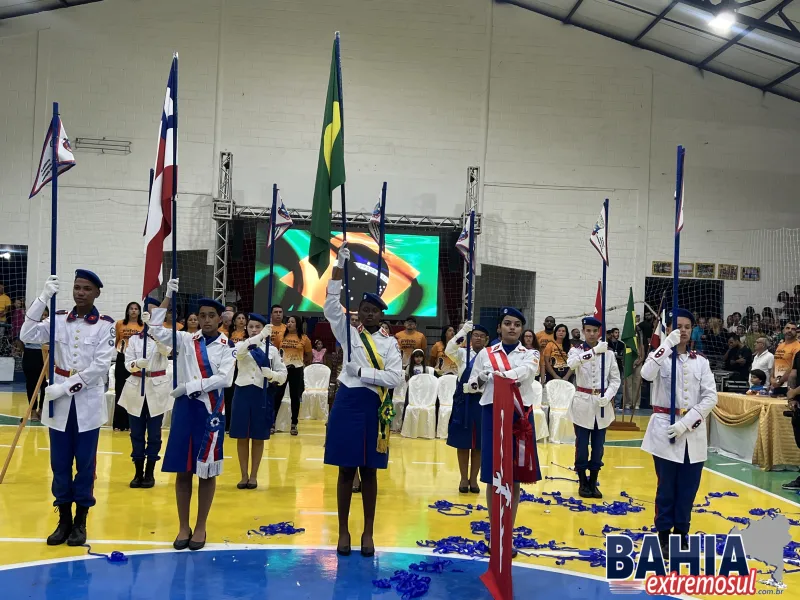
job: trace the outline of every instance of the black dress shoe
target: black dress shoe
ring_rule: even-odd
[[[470,492],[474,494],[476,494],[480,493],[480,488],[477,486],[470,486]]]
[[[246,489],[251,489],[249,490],[256,489],[258,486],[258,484],[254,482],[248,482],[246,485]]]
[[[459,486],[458,490],[460,494],[465,494],[469,492],[469,486]]]
[[[177,539],[177,537],[173,543],[174,549],[179,550],[183,550],[189,547],[192,535],[192,530],[190,529],[189,537],[185,539]]]
[[[362,538],[360,552],[363,557],[373,557],[375,553],[374,543],[373,541],[373,546],[370,548],[366,548],[363,543],[363,536]]]
[[[349,545],[341,549],[338,545],[336,551],[338,555],[343,556],[349,556],[351,553],[351,548]]]
[[[190,539],[188,543],[188,547],[190,551],[197,551],[201,549],[205,546],[206,542],[206,539],[207,535],[205,535],[203,541],[201,542],[196,542]]]
[[[241,483],[237,483],[237,489],[241,489],[239,490],[246,489],[248,485],[248,483],[247,482],[243,483],[239,482]]]

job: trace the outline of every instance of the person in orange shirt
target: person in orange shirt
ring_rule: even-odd
[[[447,344],[455,334],[455,330],[453,326],[446,326],[442,328],[442,333],[440,341],[436,342],[431,350],[429,365],[434,368],[435,372],[439,376],[447,374],[451,374],[456,375],[458,370],[456,363],[449,357],[445,353],[445,349]]]
[[[248,338],[246,329],[247,321],[247,315],[242,312],[236,312],[229,327],[229,331],[224,332],[232,343],[238,343]]]
[[[125,365],[125,350],[128,340],[132,335],[137,334],[143,330],[143,323],[141,317],[141,305],[136,302],[130,302],[126,307],[124,319],[116,322],[115,327],[117,356],[114,370],[115,382],[115,405],[113,419],[113,430],[118,431],[128,431],[130,426],[127,410],[119,406],[119,401],[126,382],[130,374]]]
[[[167,313],[163,325],[164,328],[168,329],[172,329],[172,315],[171,304],[167,309]],[[179,320],[176,324],[176,330],[179,331],[183,330],[183,325]]]
[[[291,428],[290,433],[294,436],[298,435],[298,418],[301,398],[304,390],[304,367],[312,362],[312,348],[310,339],[303,332],[303,319],[294,315],[287,318],[286,329],[281,346],[281,352],[283,361],[287,368],[287,380],[291,402]],[[280,402],[276,402],[275,416],[280,406]],[[286,389],[284,385],[281,395],[281,401]]]
[[[271,316],[270,316],[272,328],[271,342],[276,348],[280,349],[282,345],[282,340],[286,332],[286,326],[283,322],[284,316],[284,311],[280,304],[276,304],[271,307]]]
[[[242,312],[235,312],[229,324],[219,326],[218,332],[224,334],[233,345],[237,344],[247,339],[247,329],[248,318],[246,314]],[[226,415],[232,415],[235,396],[235,390],[236,386],[235,383],[224,389],[224,398]],[[225,420],[225,430],[227,434],[230,430],[231,418]],[[238,375],[238,360],[234,370],[234,377],[233,381],[235,382]]]
[[[554,316],[547,316],[544,321],[544,329],[535,334],[539,344],[539,348],[543,351],[547,348],[548,344],[555,341],[554,330],[556,323]]]
[[[399,332],[395,335],[402,353],[403,367],[405,368],[408,364],[412,353],[415,349],[419,349],[426,353],[427,347],[427,340],[424,334],[417,330],[417,320],[412,316],[405,318],[405,330]]]
[[[199,321],[197,313],[192,312],[186,317],[185,322],[185,330],[189,333],[194,333],[199,330]]]
[[[786,323],[783,331],[784,339],[777,347],[774,354],[774,362],[773,373],[770,379],[771,387],[770,395],[787,396],[787,383],[790,376],[795,355],[800,353],[800,343],[797,339],[797,324],[791,321]]]

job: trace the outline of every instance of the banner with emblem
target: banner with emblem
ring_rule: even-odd
[[[607,221],[605,204],[601,210],[599,218],[593,227],[590,236],[590,242],[596,249],[607,266],[609,263],[607,244]]]
[[[381,243],[381,237],[380,233],[381,225],[381,207],[382,201],[380,197],[379,197],[373,210],[368,225],[367,224],[369,235],[380,245]]]
[[[34,197],[44,186],[52,180],[53,170],[52,151],[53,127],[49,126],[47,133],[35,178],[29,199]],[[76,165],[75,160],[69,140],[60,117],[57,117],[59,135],[57,153],[57,173],[59,176]]]
[[[293,221],[288,212],[279,193],[278,194],[278,201],[279,205],[274,216],[274,222],[272,215],[270,224],[274,229],[274,240],[276,243],[293,224]],[[269,248],[271,244],[273,235],[271,234],[267,240],[267,247]]]

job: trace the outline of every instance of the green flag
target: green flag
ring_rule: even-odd
[[[326,99],[312,211],[312,216],[310,229],[311,235],[309,250],[309,261],[321,276],[329,266],[330,259],[331,220],[332,216],[332,193],[335,188],[345,183],[344,147],[343,138],[343,124],[341,116],[337,62],[337,42],[334,41],[329,82]]]
[[[635,313],[632,287],[629,292],[629,299],[621,338],[625,345],[624,370],[623,378],[626,378],[633,374],[634,368],[634,363],[638,358],[639,354],[638,349],[638,342],[636,330]]]

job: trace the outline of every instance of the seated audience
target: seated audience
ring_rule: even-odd
[[[746,394],[750,395],[767,394],[767,389],[766,385],[767,380],[767,376],[763,370],[757,369],[750,370],[750,387],[746,393]]]
[[[752,364],[752,370],[761,370],[768,375],[772,373],[774,365],[774,356],[769,350],[769,342],[767,338],[762,336],[757,339],[755,343]]]

